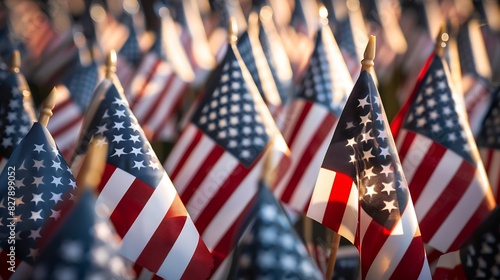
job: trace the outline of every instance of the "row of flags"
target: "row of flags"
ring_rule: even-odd
[[[220,63],[209,75],[193,64],[193,52],[185,53],[182,40],[192,42],[186,34],[173,36],[176,26],[167,8],[161,5],[157,11],[162,27],[145,53],[128,14],[123,17],[128,35],[119,51],[117,64],[108,63],[106,78],[102,77],[99,63],[88,57],[87,43],[75,44],[76,66],[57,87],[59,94],[54,114],[46,128],[35,121],[35,110],[28,94],[21,94],[18,73],[12,70],[3,70],[0,88],[6,88],[1,107],[1,148],[8,148],[2,159],[1,186],[9,186],[9,167],[16,169],[15,218],[19,230],[16,234],[16,273],[63,278],[72,273],[85,273],[69,266],[96,250],[112,250],[120,260],[108,267],[121,277],[190,279],[195,278],[254,278],[258,276],[322,278],[321,273],[292,229],[278,200],[290,211],[305,214],[342,235],[358,248],[360,259],[360,276],[364,279],[409,277],[430,280],[432,266],[437,263],[434,276],[463,271],[449,265],[441,266],[448,253],[463,249],[465,270],[475,267],[483,264],[474,260],[478,251],[465,246],[483,221],[489,222],[496,203],[489,179],[496,183],[496,137],[497,101],[484,102],[484,120],[474,132],[467,116],[467,93],[460,94],[446,57],[441,51],[448,40],[441,35],[435,53],[431,53],[417,76],[412,93],[394,120],[389,124],[374,73],[389,72],[390,63],[373,69],[376,41],[370,38],[362,63],[355,67],[345,62],[356,53],[336,42],[354,43],[354,30],[341,27],[359,18],[359,7],[349,6],[347,14],[353,17],[340,22],[333,33],[324,8],[316,30],[310,57],[302,64],[292,62],[289,69],[302,72],[296,92],[292,95],[283,90],[291,76],[280,79],[277,65],[270,59],[279,36],[276,27],[266,27],[265,18],[272,10],[267,6],[249,17],[247,28],[238,34],[229,18],[229,42],[216,47],[212,57]],[[109,146],[105,167],[95,199],[89,191],[75,198],[75,179],[91,142]],[[98,231],[86,236],[72,237],[73,219],[62,219],[62,214],[92,217],[91,208],[98,210],[99,218],[88,222],[97,226],[99,219],[112,222],[106,226],[119,244],[106,249],[93,240]],[[200,72],[209,80],[181,121],[179,110]],[[166,161],[159,160],[148,140],[168,139],[175,143]],[[464,31],[457,37],[461,63],[477,63],[460,45],[476,37]],[[296,10],[292,16],[297,32],[309,33],[304,11]],[[2,226],[8,221],[8,187],[0,190]],[[1,259],[8,259],[9,247],[7,238],[1,245]],[[215,3],[224,13],[233,14],[227,6]],[[475,91],[486,90],[492,96],[496,93],[487,85]],[[487,83],[488,79],[478,78],[476,88]],[[51,224],[59,219],[68,224],[56,227]],[[263,177],[270,173],[274,179],[263,183]],[[495,256],[495,246],[490,245],[489,256]],[[176,132],[164,138],[167,127]],[[10,278],[9,271],[1,271],[2,278]],[[2,234],[9,235],[9,227],[2,227]],[[470,22],[465,30],[478,30]],[[81,42],[81,34],[73,37],[73,42]],[[65,238],[79,238],[73,243]],[[344,35],[337,40],[337,31]]]

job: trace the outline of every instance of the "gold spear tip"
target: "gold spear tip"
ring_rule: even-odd
[[[442,56],[447,45],[447,43],[449,39],[449,35],[447,31],[446,23],[443,23],[443,24],[440,29],[436,39],[435,48],[435,54],[439,56]]]
[[[263,6],[260,10],[260,21],[262,22],[266,22],[272,20],[273,15],[273,11],[271,7],[266,5],[267,6]]]
[[[361,62],[362,65],[361,70],[363,70],[370,71],[374,65],[374,61],[376,49],[376,38],[374,35],[370,35],[364,54],[363,60]]]
[[[237,39],[238,39],[237,34],[238,36],[238,29],[236,20],[234,17],[230,17],[228,23],[228,43],[233,44],[231,43],[236,43]]]
[[[47,97],[45,99],[43,103],[42,109],[40,111],[38,122],[42,125],[46,127],[48,123],[50,118],[53,114],[52,110],[55,106],[56,100],[57,89],[54,87]]]
[[[104,169],[108,150],[108,145],[104,137],[100,136],[96,136],[90,144],[80,171],[77,177],[77,186],[80,186],[78,193],[79,195],[85,189],[89,189],[95,191],[100,183]]]
[[[18,50],[14,50],[11,56],[9,67],[9,71],[12,73],[20,73],[21,59],[20,51]]]
[[[109,53],[107,57],[106,64],[106,78],[111,79],[113,75],[116,71],[117,55],[115,50],[113,48]]]
[[[319,12],[320,22],[321,25],[327,25],[329,21],[328,20],[328,11],[326,7],[322,4],[321,4],[319,8]]]

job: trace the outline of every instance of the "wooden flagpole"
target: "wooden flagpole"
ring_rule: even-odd
[[[38,122],[42,125],[46,127],[48,123],[50,118],[53,114],[52,110],[55,106],[55,103],[57,91],[55,86],[46,98],[43,103],[43,107],[40,111]]]

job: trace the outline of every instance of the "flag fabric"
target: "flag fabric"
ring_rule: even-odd
[[[2,269],[0,275],[5,279],[9,279],[11,273],[15,272],[13,277],[22,277],[31,271],[33,265],[39,258],[39,248],[37,242],[49,235],[51,228],[46,226],[49,221],[57,220],[64,209],[64,202],[73,200],[76,187],[75,179],[47,129],[39,123],[35,122],[25,137],[19,144],[13,152],[3,171],[0,175],[0,213],[1,221],[4,226],[0,227],[0,246],[1,250],[0,257],[4,269],[7,261],[12,261],[12,248],[14,248],[14,255],[15,263],[8,263],[14,270]]]
[[[296,232],[294,228],[276,199],[265,184],[261,183],[258,188],[258,192],[255,203],[247,218],[247,223],[246,230],[239,241],[234,253],[231,270],[228,277],[230,279],[324,279],[323,275],[309,254],[304,244]]]
[[[500,145],[499,132],[497,128],[500,121],[500,88],[497,88],[494,92],[488,109],[482,123],[482,127],[476,138],[477,145],[487,173],[494,197],[497,203],[500,202],[500,175],[498,171],[500,166]]]
[[[0,172],[2,171],[7,161],[10,157],[15,148],[28,132],[36,118],[32,100],[30,95],[25,97],[20,91],[20,86],[18,78],[18,74],[8,72],[2,69],[0,72],[0,153]]]
[[[102,136],[109,146],[105,169],[98,188],[100,193],[97,199],[97,207],[102,207],[109,210],[104,215],[112,221],[118,234],[122,237],[120,252],[123,256],[150,271],[144,271],[142,276],[155,274],[168,279],[206,279],[211,269],[212,259],[169,178],[163,169],[145,135],[123,96],[109,79],[104,79],[95,90],[93,100],[85,116],[83,130],[75,157],[72,164],[72,170],[78,170],[89,143],[95,136]]]
[[[471,19],[463,24],[459,30],[457,37],[457,42],[460,61],[460,66],[462,74],[462,79],[461,79],[466,108],[469,122],[471,129],[475,136],[481,128],[481,123],[490,102],[491,88],[490,84],[491,72],[490,63],[487,54],[480,28],[480,24],[477,20]]]
[[[109,220],[99,215],[95,208],[95,199],[92,190],[85,188],[73,208],[68,208],[59,221],[49,224],[56,228],[53,235],[43,241],[44,245],[32,271],[31,279],[37,280],[48,279],[134,279],[134,275],[129,263],[118,254],[119,246],[119,238],[116,234],[112,225]]]
[[[98,66],[94,61],[85,66],[80,60],[73,70],[68,76],[64,78],[62,82],[56,86],[57,91],[56,102],[53,111],[54,114],[48,123],[47,128],[51,133],[65,159],[70,160],[73,154],[77,144],[80,131],[82,126],[84,114],[91,100],[92,94],[99,80]]]
[[[410,277],[414,279],[430,279],[430,272],[413,205],[395,146],[377,89],[370,74],[364,70],[360,75],[345,106],[329,146],[318,177],[307,215],[345,236],[358,247],[360,254],[361,279],[400,279]]]
[[[165,167],[203,238],[214,258],[216,270],[226,258],[231,250],[240,226],[257,192],[257,185],[263,165],[263,158],[269,153],[275,154],[270,169],[284,168],[288,167],[288,149],[257,89],[244,65],[235,44],[230,44],[224,60],[217,68],[198,107],[182,132],[165,163]]]
[[[237,43],[238,51],[240,52],[246,67],[251,75],[254,82],[265,103],[266,103],[275,121],[278,123],[283,112],[283,105],[276,83],[273,78],[272,73],[259,40],[259,26],[256,12],[250,16],[254,19],[249,21],[249,29],[240,36]]]
[[[456,280],[467,279],[462,264],[460,257],[460,251],[458,250],[441,255],[438,260],[433,275],[433,279],[437,280],[442,279],[454,279]]]
[[[487,218],[482,223],[472,237],[460,251],[460,256],[463,268],[466,274],[469,279],[498,279],[500,276],[500,250],[499,246],[500,242],[500,208],[497,206]]]
[[[130,22],[126,24],[128,31],[128,36],[126,40],[117,53],[117,57],[116,74],[118,78],[122,83],[122,86],[126,89],[128,88],[130,83],[141,60],[142,55],[142,51],[139,45],[138,36],[131,18],[128,19]]]
[[[414,202],[424,242],[442,253],[457,250],[493,208],[495,204],[488,180],[469,126],[466,119],[463,102],[457,94],[451,79],[446,62],[437,55],[431,55],[423,69],[412,94],[391,125],[396,141],[402,164]]]
[[[318,30],[314,49],[307,68],[296,95],[292,100],[286,112],[287,116],[283,134],[291,151],[291,165],[274,190],[275,195],[282,201],[297,211],[307,211],[319,170],[334,131],[336,124],[353,85],[350,75],[329,26],[324,24]]]
[[[132,110],[143,128],[151,133],[151,140],[167,140],[171,141],[176,139],[178,135],[178,128],[176,123],[180,109],[179,109],[194,74],[186,55],[179,42],[174,53],[171,51],[167,54],[167,44],[172,44],[176,39],[170,36],[177,36],[173,20],[164,18],[162,20],[162,26],[150,51],[145,54],[140,63],[128,90],[125,91]],[[173,56],[178,56],[174,60]],[[179,57],[184,59],[179,60]]]

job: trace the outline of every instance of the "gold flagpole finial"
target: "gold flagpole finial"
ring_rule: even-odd
[[[108,79],[112,79],[112,78],[116,71],[117,56],[116,51],[112,49],[109,53],[106,60],[106,68],[105,77]]]
[[[231,43],[236,43],[236,42],[238,39],[237,34],[238,36],[238,28],[236,20],[234,17],[230,17],[228,23],[228,43],[233,44]]]
[[[20,73],[21,59],[20,51],[18,50],[14,50],[11,56],[9,67],[9,71],[12,73]]]
[[[42,109],[40,111],[38,122],[42,125],[46,127],[48,123],[50,118],[53,114],[52,110],[55,106],[56,97],[57,91],[55,87],[54,87],[45,100],[44,100]]]
[[[374,61],[376,49],[376,38],[374,35],[370,35],[364,54],[363,60],[361,62],[362,65],[361,70],[366,70],[366,71],[370,72],[374,65]]]
[[[328,11],[326,7],[322,4],[321,4],[319,8],[319,11],[320,23],[322,26],[327,25],[329,21],[328,18]]]
[[[444,23],[441,27],[437,36],[435,46],[435,54],[439,56],[443,56],[444,52],[445,49],[449,40],[449,35],[447,31],[446,24]]]

